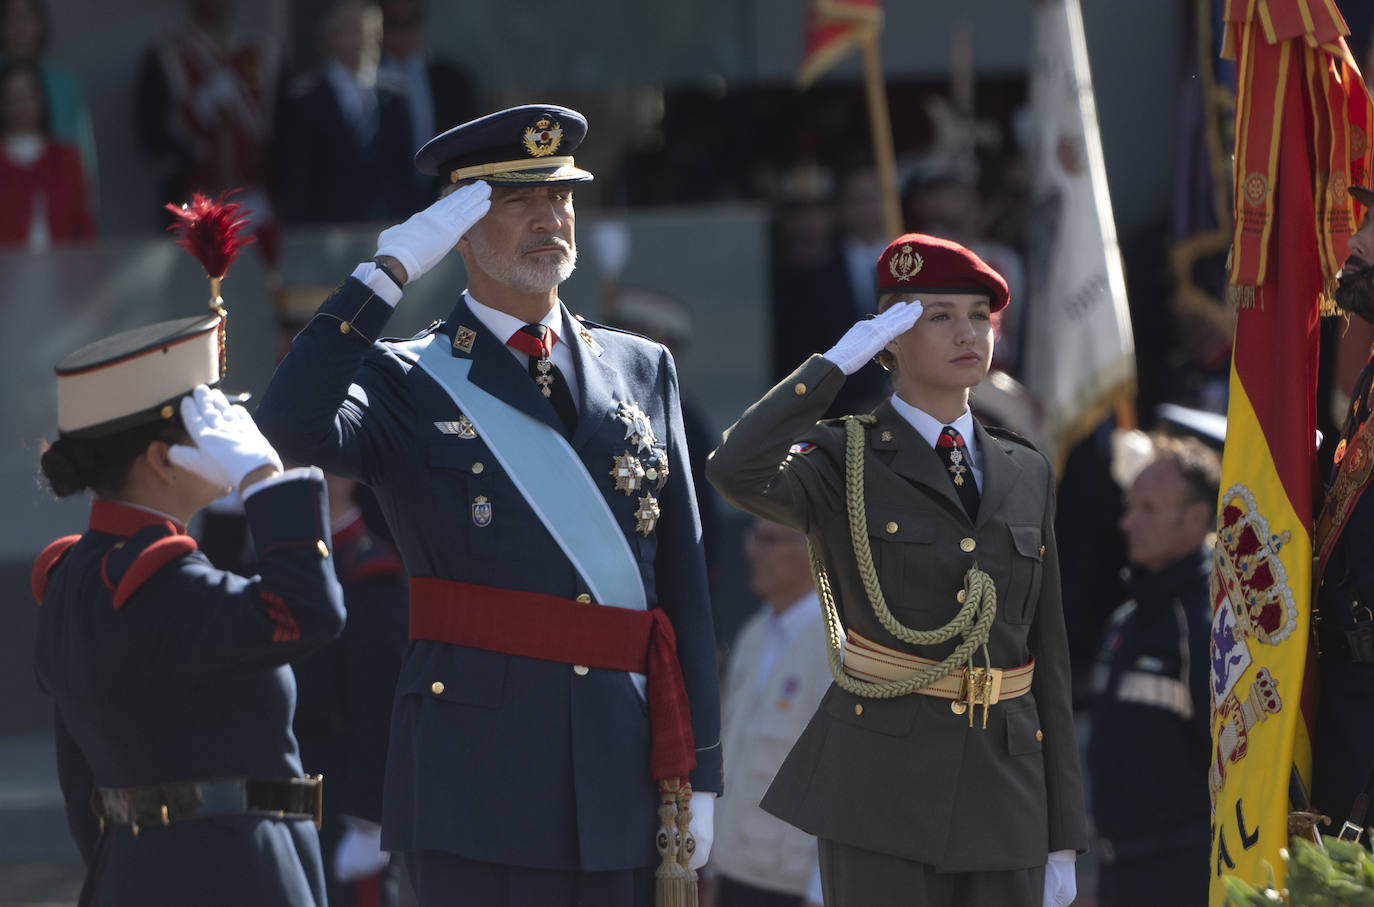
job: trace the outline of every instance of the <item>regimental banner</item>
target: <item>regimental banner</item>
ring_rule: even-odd
[[[807,87],[857,47],[864,38],[876,34],[882,23],[881,0],[810,0],[807,5],[805,45],[797,79],[800,88]]]
[[[1211,678],[1213,750],[1209,772],[1212,818],[1210,905],[1226,905],[1225,876],[1234,875],[1252,884],[1264,883],[1270,869],[1282,887],[1291,791],[1310,789],[1312,676],[1308,643],[1311,618],[1319,300],[1343,257],[1352,213],[1347,190],[1353,173],[1367,173],[1368,151],[1353,135],[1368,118],[1369,98],[1341,36],[1347,31],[1333,5],[1325,0],[1229,0],[1224,53],[1234,54],[1237,63],[1235,233],[1227,295],[1240,304],[1234,338],[1227,431],[1211,588],[1213,604]]]
[[[1030,155],[1032,215],[1028,224],[1030,295],[1025,317],[1024,378],[1027,391],[1039,405],[1041,416],[1037,442],[1058,468],[1072,445],[1112,412],[1117,403],[1134,399],[1136,373],[1132,330],[1100,139],[1079,0],[1037,0],[1034,9],[1034,39],[1030,91],[1035,131]]]

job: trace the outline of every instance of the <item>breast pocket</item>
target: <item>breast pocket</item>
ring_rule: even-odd
[[[1029,624],[1034,618],[1042,581],[1044,548],[1040,524],[1013,524],[1008,525],[1013,547],[1008,587],[1005,593],[1006,603],[1002,610],[1003,617],[1009,622],[1015,624]]]
[[[510,524],[510,515],[514,513],[509,483],[502,481],[503,471],[488,447],[475,440],[447,438],[429,443],[427,464],[437,482],[434,493],[457,497],[452,506],[438,509],[440,516],[449,520],[448,532],[467,540],[467,551],[478,557],[493,557],[503,550],[499,539],[500,527]]]
[[[921,618],[928,618],[935,612],[936,602],[928,590],[921,588],[914,569],[908,572],[907,562],[921,563],[935,541],[936,528],[934,519],[908,511],[869,505],[867,512],[869,542],[881,588],[889,609],[904,623],[919,629],[929,629]]]

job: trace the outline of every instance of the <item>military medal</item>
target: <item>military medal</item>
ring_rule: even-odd
[[[614,465],[610,474],[615,480],[615,491],[622,491],[627,495],[639,491],[647,472],[642,466],[638,458],[631,453],[627,453],[613,458]]]
[[[472,519],[474,524],[479,527],[484,528],[490,524],[492,520],[492,506],[487,497],[479,495],[475,498],[471,508]]]
[[[637,521],[636,529],[642,536],[647,537],[654,529],[660,514],[659,504],[652,494],[647,493],[639,498],[639,507],[635,514]]]
[[[665,449],[658,452],[657,465],[652,465],[645,470],[645,477],[656,482],[655,493],[660,492],[667,480],[669,473],[668,457]]]
[[[535,366],[538,373],[535,378],[535,380],[539,387],[540,391],[545,398],[550,398],[552,393],[551,386],[553,382],[552,371],[552,364],[547,356],[540,356],[536,361]]]
[[[626,427],[626,432],[624,438],[636,447],[638,451],[652,451],[656,440],[650,420],[637,403],[619,403],[617,417]]]
[[[964,481],[963,474],[967,471],[967,467],[962,464],[963,457],[961,451],[956,448],[951,448],[949,455],[950,464],[947,468],[953,476],[953,481],[956,486],[962,486]]]

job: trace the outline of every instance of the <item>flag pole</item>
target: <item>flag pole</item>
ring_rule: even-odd
[[[903,233],[903,221],[901,213],[896,175],[895,155],[889,108],[877,39],[878,29],[867,29],[860,39],[864,73],[865,93],[874,154],[875,168],[883,201],[885,230],[891,238]]]

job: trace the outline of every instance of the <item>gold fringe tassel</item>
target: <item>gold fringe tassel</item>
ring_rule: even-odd
[[[1334,276],[1324,277],[1322,290],[1319,299],[1319,317],[1328,317],[1340,314],[1335,299],[1335,294],[1340,281]]]
[[[662,861],[655,873],[655,907],[698,907],[697,875],[690,867],[690,861],[695,852],[696,843],[689,830],[691,785],[674,778],[670,781],[660,781],[659,829],[655,840]]]
[[[1225,299],[1228,304],[1238,308],[1245,309],[1254,308],[1259,295],[1257,286],[1249,285],[1228,285],[1225,290]]]

